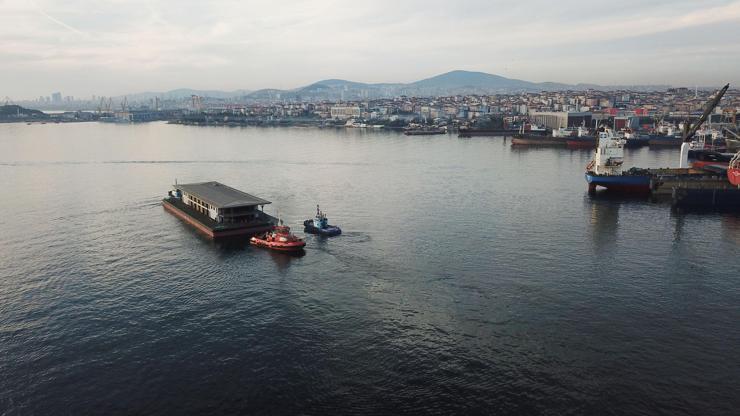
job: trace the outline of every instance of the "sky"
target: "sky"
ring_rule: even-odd
[[[227,90],[300,87],[322,79],[337,78],[361,82],[411,82],[456,69],[480,71],[531,81],[580,82],[608,85],[665,84],[680,86],[713,86],[740,83],[740,0],[616,0],[612,1],[532,0],[463,0],[345,1],[323,0],[293,1],[212,0],[206,1],[177,0],[0,0],[0,98],[28,99],[58,91],[81,98],[184,88]]]

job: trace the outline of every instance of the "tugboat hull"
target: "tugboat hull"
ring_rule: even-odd
[[[596,175],[590,172],[585,174],[586,180],[589,185],[589,190],[595,190],[597,185],[612,191],[628,193],[650,193],[650,187],[651,177],[644,175],[613,175],[609,176],[605,175]]]
[[[312,234],[320,235],[325,236],[336,236],[341,235],[341,230],[337,227],[330,227],[325,229],[321,229],[313,226],[307,226],[304,228],[304,232]]]
[[[342,231],[339,227],[329,225],[325,228],[320,228],[315,226],[313,220],[305,220],[304,223],[304,232],[318,235],[327,236],[336,236],[340,235]]]
[[[267,241],[261,238],[255,237],[250,238],[250,244],[257,246],[279,251],[292,252],[302,251],[306,245],[304,241],[288,242],[274,242]]]

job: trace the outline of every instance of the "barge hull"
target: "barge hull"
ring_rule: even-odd
[[[672,197],[674,206],[680,208],[708,208],[720,210],[738,210],[740,207],[740,189],[696,189],[677,187],[673,189]]]
[[[624,175],[602,176],[586,173],[586,180],[589,185],[589,190],[594,192],[597,186],[601,186],[611,191],[623,193],[650,193],[650,176],[634,175]]]
[[[220,229],[215,226],[205,224],[166,199],[161,202],[165,210],[171,213],[200,232],[212,238],[217,238],[239,236],[249,236],[268,231],[274,226],[268,223],[259,224],[237,227],[231,227]]]

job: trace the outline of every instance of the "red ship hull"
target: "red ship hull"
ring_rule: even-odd
[[[290,233],[290,228],[286,226],[275,226],[273,230],[265,234],[251,237],[250,242],[253,245],[279,251],[288,252],[295,252],[302,251],[306,244],[306,242]]]
[[[305,246],[305,242],[291,242],[289,243],[271,242],[256,237],[252,237],[250,241],[251,244],[257,246],[279,251],[294,252],[303,250]]]
[[[707,166],[722,167],[726,167],[728,166],[728,162],[715,161],[694,161],[696,162],[692,162],[691,166],[696,169],[700,169],[705,167]]]
[[[579,148],[590,149],[596,147],[597,142],[595,141],[597,140],[575,140],[569,139],[565,142],[569,148]]]
[[[729,168],[727,172],[729,182],[733,185],[736,186],[740,187],[740,168]]]

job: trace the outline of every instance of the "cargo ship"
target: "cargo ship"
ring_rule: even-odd
[[[571,137],[566,139],[566,143],[569,148],[584,148],[591,149],[595,147],[597,143],[597,140],[595,136],[582,136],[580,137]]]
[[[516,134],[511,140],[511,146],[566,146],[567,142],[565,138],[558,138],[550,136],[546,136],[535,134]]]
[[[171,213],[200,232],[212,238],[226,237],[258,234],[271,230],[276,222],[276,218],[264,213],[264,206],[272,203],[215,181],[207,182],[184,184],[175,184],[166,198],[162,202],[164,209]]]
[[[626,172],[623,171],[623,160],[625,140],[615,135],[611,129],[604,128],[598,134],[598,145],[593,159],[586,168],[585,176],[589,192],[594,192],[600,186],[610,190],[633,193],[650,193],[651,176],[645,171],[632,169]]]
[[[648,136],[648,143],[650,146],[671,147],[678,147],[682,145],[683,141],[681,137],[656,134],[653,134]]]
[[[519,132],[515,134],[511,140],[511,146],[566,146],[566,141],[565,137],[555,137],[551,134],[548,134],[549,131],[545,128],[534,125],[526,124],[520,128]]]
[[[596,137],[590,134],[588,129],[582,126],[575,128],[576,127],[562,128],[553,131],[552,136],[558,138],[565,138],[566,144],[569,148],[594,148],[597,143]]]

